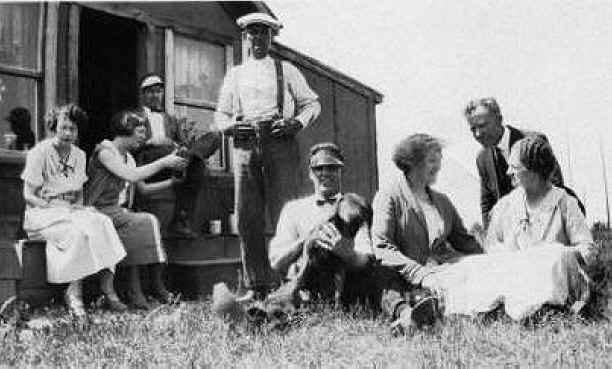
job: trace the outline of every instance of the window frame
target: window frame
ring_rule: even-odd
[[[175,97],[175,68],[176,64],[175,51],[175,37],[177,36],[200,42],[204,42],[218,46],[222,46],[225,51],[225,75],[234,64],[234,40],[231,38],[206,32],[183,28],[174,29],[172,28],[165,28],[165,77],[166,81],[165,96],[165,104],[166,112],[173,115],[175,114],[175,105],[215,112],[218,102],[199,99],[180,97]],[[231,162],[228,138],[224,137],[220,148],[221,152],[221,166],[217,168],[210,168],[210,174],[218,176],[229,175],[231,168]]]
[[[0,76],[4,75],[29,80],[33,80],[35,84],[35,114],[31,114],[36,123],[34,127],[35,143],[43,139],[46,133],[42,118],[44,115],[44,97],[46,94],[46,89],[47,81],[45,80],[48,62],[43,58],[43,54],[46,50],[45,27],[46,16],[50,9],[43,3],[18,3],[12,5],[34,5],[38,6],[39,11],[36,59],[36,68],[31,68],[11,65],[0,62]],[[4,150],[7,152],[15,150]]]

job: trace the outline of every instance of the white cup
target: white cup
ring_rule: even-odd
[[[211,220],[209,223],[209,233],[215,235],[220,235],[222,232],[222,223],[220,219],[214,219],[216,220]]]
[[[5,148],[10,149],[14,148],[15,143],[17,139],[17,135],[11,132],[7,133],[6,132],[3,136],[4,138],[4,142]]]

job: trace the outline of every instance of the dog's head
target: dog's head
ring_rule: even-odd
[[[345,193],[342,197],[336,204],[337,208],[335,213],[330,220],[344,237],[349,238],[354,238],[360,227],[365,223],[369,228],[372,223],[373,213],[372,208],[364,198],[354,193]]]

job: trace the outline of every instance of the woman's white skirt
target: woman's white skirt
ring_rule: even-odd
[[[49,208],[30,208],[25,211],[24,228],[30,239],[43,239],[47,241],[46,248],[47,280],[51,283],[66,283],[84,278],[106,268],[114,271],[115,265],[125,257],[126,253],[110,218],[92,208],[74,209],[67,207],[53,207]]]
[[[505,311],[511,318],[518,320],[528,317],[545,305],[569,306],[578,301],[586,302],[590,296],[590,279],[584,270],[579,259],[575,248],[552,243],[547,245],[519,251],[477,255],[464,257],[454,263],[441,265],[439,271],[425,280],[423,284],[436,290],[444,297],[445,315],[473,315],[490,311],[504,303]]]

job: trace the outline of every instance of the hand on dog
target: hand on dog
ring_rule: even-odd
[[[330,222],[326,222],[318,227],[318,236],[316,242],[317,246],[330,250],[332,252],[342,259],[347,260],[351,258],[354,246],[352,241],[342,236],[336,226]]]

